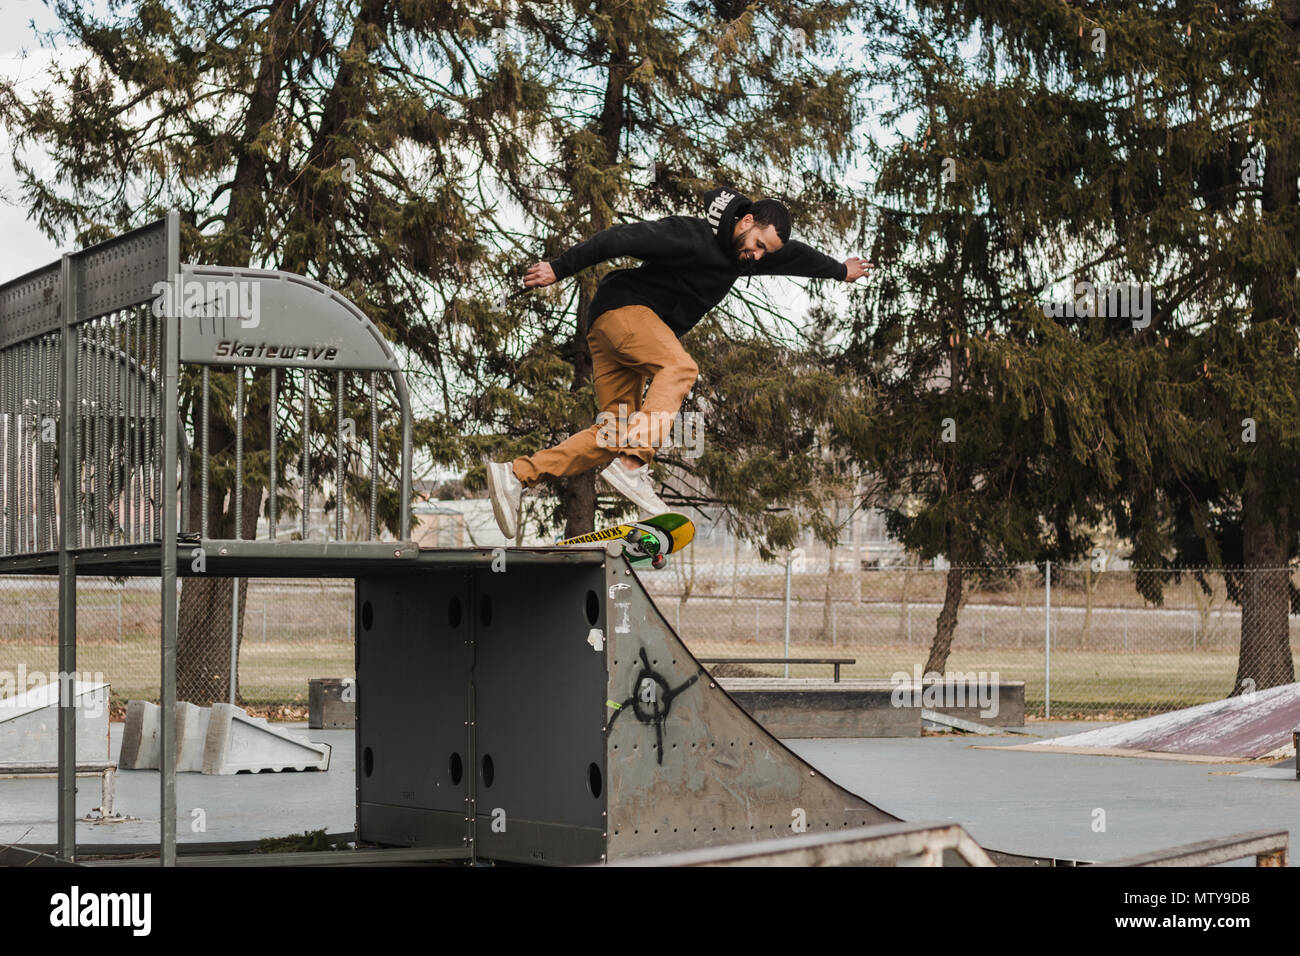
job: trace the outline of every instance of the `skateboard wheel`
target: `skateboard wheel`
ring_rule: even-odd
[[[655,554],[651,561],[652,568],[657,569],[663,568],[667,563],[667,557],[663,554]]]

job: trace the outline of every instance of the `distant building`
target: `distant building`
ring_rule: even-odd
[[[412,507],[412,514],[417,520],[411,537],[420,548],[458,548],[466,546],[466,524],[464,514],[456,509],[432,502],[417,502]]]

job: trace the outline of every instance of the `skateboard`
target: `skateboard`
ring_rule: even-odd
[[[682,514],[669,512],[566,539],[557,539],[557,545],[566,546],[622,540],[624,552],[634,565],[649,562],[654,569],[663,568],[667,562],[667,555],[683,549],[693,540],[695,529],[693,522]]]

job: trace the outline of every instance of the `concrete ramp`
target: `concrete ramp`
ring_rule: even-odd
[[[186,702],[178,702],[176,706],[175,724],[177,745],[175,766],[176,772],[202,772],[211,708],[203,707]]]
[[[160,762],[160,722],[161,708],[157,705],[143,700],[130,700],[128,704],[122,739],[119,763],[120,768],[126,770],[158,770]],[[177,702],[175,722],[176,730],[176,772],[201,772],[203,760],[210,709],[187,702]]]
[[[58,742],[59,688],[58,683],[46,683],[0,701],[0,763],[53,763],[57,761]],[[106,760],[108,748],[109,700],[110,684],[101,682],[73,681],[71,689],[75,708],[76,748],[78,762]]]
[[[1266,759],[1277,760],[1295,755],[1292,733],[1300,724],[1300,682],[1247,694],[1116,725],[1004,749],[1124,756],[1139,756],[1207,762],[1234,762]]]
[[[252,717],[240,708],[224,703],[213,703],[207,722],[201,772],[211,775],[229,775],[241,773],[318,770],[328,770],[331,751],[329,744],[317,743],[279,727],[270,725],[265,718]]]
[[[271,725],[263,718],[252,717],[240,708],[221,702],[205,708],[187,702],[177,702],[175,724],[175,767],[177,772],[200,772],[212,775],[225,775],[247,772],[294,770],[327,770],[331,752],[329,745],[315,743],[304,737]],[[135,700],[128,702],[119,765],[127,770],[158,770],[160,761],[160,730],[161,708],[150,702]]]
[[[589,863],[893,822],[897,818],[828,779],[780,743],[735,703],[690,653],[658,610],[622,554],[593,549],[509,549],[498,563],[489,551],[422,552],[412,572],[357,578],[357,738],[359,839],[377,844],[469,848],[477,858],[549,864]]]

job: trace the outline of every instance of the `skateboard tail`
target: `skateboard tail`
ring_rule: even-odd
[[[678,527],[669,530],[669,534],[672,540],[672,546],[669,550],[675,552],[684,548],[693,541],[695,533],[695,527],[693,522],[687,521]]]
[[[676,513],[666,513],[638,521],[639,526],[653,530],[662,543],[661,551],[666,554],[675,552],[684,548],[693,540],[695,533],[695,525],[687,516]]]

